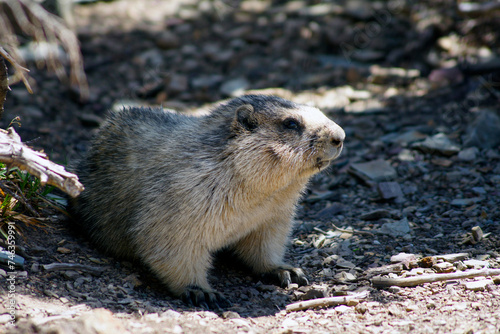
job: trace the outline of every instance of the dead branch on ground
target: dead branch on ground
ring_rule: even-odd
[[[351,295],[343,296],[320,298],[304,301],[297,302],[286,306],[286,311],[289,312],[297,311],[314,308],[322,307],[326,307],[340,305],[344,305],[355,300],[360,299],[364,299],[369,295],[369,291],[365,291],[363,292]]]
[[[78,181],[78,177],[74,174],[67,172],[64,167],[56,164],[48,160],[45,153],[35,151],[26,146],[12,127],[6,131],[0,129],[0,161],[6,164],[9,168],[13,167],[17,167],[28,172],[34,176],[38,177],[43,185],[47,184],[55,186],[62,190],[73,197],[78,196],[83,189],[83,185]]]
[[[441,281],[451,280],[484,276],[493,276],[500,275],[500,269],[490,269],[486,268],[479,270],[470,270],[462,272],[449,273],[441,274],[426,274],[413,277],[395,278],[375,277],[371,279],[372,283],[374,287],[387,287],[392,286],[407,287],[416,286],[421,284],[434,282]]]

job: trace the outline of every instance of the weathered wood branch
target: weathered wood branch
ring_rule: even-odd
[[[54,263],[50,264],[42,265],[43,269],[48,272],[57,271],[65,271],[69,270],[80,271],[92,274],[93,275],[100,275],[105,269],[106,268],[85,265],[76,263]]]
[[[77,175],[67,172],[64,167],[56,164],[48,160],[45,153],[35,151],[26,146],[12,127],[6,130],[0,130],[0,161],[6,164],[9,168],[13,167],[17,167],[28,172],[34,176],[39,178],[43,185],[47,184],[55,186],[73,197],[77,197],[84,188],[82,184],[78,181]]]
[[[441,274],[432,274],[420,275],[415,277],[395,278],[375,277],[371,280],[374,287],[387,287],[392,286],[407,287],[416,286],[421,284],[442,281],[458,279],[477,277],[482,276],[493,276],[500,275],[500,269],[490,269],[486,268],[479,270],[470,270],[462,272],[449,273]]]
[[[320,298],[304,301],[294,303],[286,306],[286,311],[289,312],[298,311],[313,308],[322,307],[326,307],[338,305],[346,304],[351,301],[359,299],[364,299],[369,295],[369,291],[365,291],[363,292],[346,296]]]

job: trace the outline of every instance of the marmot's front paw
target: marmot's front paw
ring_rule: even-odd
[[[275,269],[268,274],[278,278],[280,285],[284,288],[288,287],[292,283],[296,283],[300,286],[308,285],[309,283],[307,278],[301,268],[295,268],[287,266],[283,266]]]
[[[216,291],[207,291],[198,286],[188,286],[185,290],[181,297],[183,301],[187,304],[191,306],[199,306],[208,309],[218,309],[225,308],[230,306],[230,302],[220,293]]]

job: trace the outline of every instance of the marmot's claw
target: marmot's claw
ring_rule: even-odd
[[[207,291],[197,286],[192,286],[187,288],[181,297],[186,304],[190,306],[198,306],[207,309],[218,309],[225,308],[230,306],[230,302],[220,293],[215,291]]]
[[[300,286],[309,285],[309,281],[304,273],[301,268],[285,267],[281,267],[270,273],[271,274],[275,274],[278,278],[282,288],[286,288],[292,283],[296,283]]]

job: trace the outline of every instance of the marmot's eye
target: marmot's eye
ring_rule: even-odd
[[[283,124],[285,128],[294,130],[299,129],[300,125],[299,126],[299,121],[295,119],[292,118],[288,118],[283,121]]]

